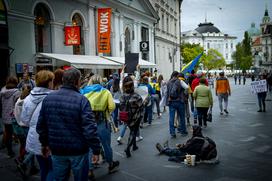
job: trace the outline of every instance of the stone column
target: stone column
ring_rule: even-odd
[[[134,53],[138,53],[139,51],[139,43],[138,38],[137,27],[137,23],[135,22],[133,22],[133,29],[132,36],[134,36],[134,39],[132,41],[132,52]]]
[[[121,46],[120,56],[122,57],[126,56],[125,55],[124,51],[125,43],[124,37],[125,39],[124,30],[124,17],[122,14],[120,17],[120,38],[121,44],[122,48]]]
[[[142,58],[142,55],[139,48],[139,44],[142,40],[141,33],[141,22],[139,21],[137,21],[137,38],[138,44],[139,58]]]
[[[114,38],[115,36],[114,41],[114,43],[112,45],[115,50],[113,56],[120,56],[120,28],[119,15],[121,14],[117,13],[114,13]]]
[[[153,36],[153,32],[152,34],[153,30],[153,26],[149,26],[148,31],[149,36],[148,34],[149,48],[149,60],[150,62],[154,62],[154,44],[153,39],[154,41]]]
[[[93,7],[89,7],[89,12],[88,10],[89,18],[89,25],[88,34],[89,38],[86,39],[86,43],[84,44],[89,44],[88,48],[89,50],[87,51],[86,49],[86,53],[88,52],[89,55],[96,55],[97,45],[96,47],[97,43],[97,38],[95,37],[97,37],[95,28],[97,27],[97,20],[95,19],[96,17],[94,13],[95,13],[94,9]],[[86,48],[87,50],[87,45]]]

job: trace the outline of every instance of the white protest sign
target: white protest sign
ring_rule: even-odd
[[[145,86],[137,86],[139,87],[135,88],[135,92],[141,96],[144,101],[147,97],[148,95],[148,88]]]
[[[262,92],[267,92],[267,84],[266,80],[258,80],[260,81],[255,81],[251,82],[251,92],[254,94]]]

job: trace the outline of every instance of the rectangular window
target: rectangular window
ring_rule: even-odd
[[[162,18],[161,22],[162,24],[161,23],[162,31],[164,31],[164,14],[162,14]]]
[[[226,53],[226,59],[228,59],[228,53]]]
[[[209,49],[210,48],[210,44],[208,42],[207,44],[207,48]]]
[[[231,43],[231,49],[233,49],[233,43]]]
[[[226,43],[226,49],[228,49],[228,43]]]
[[[169,32],[169,17],[167,16],[166,22],[166,26],[167,30],[165,31]]]
[[[149,32],[148,28],[144,27],[141,27],[141,37],[142,41],[149,41]]]
[[[174,30],[174,35],[176,36],[180,36],[178,35],[177,34],[177,26],[176,21],[175,19]]]

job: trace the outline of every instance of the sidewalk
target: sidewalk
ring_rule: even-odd
[[[151,126],[146,126],[140,130],[144,139],[137,143],[139,148],[137,151],[132,151],[132,158],[126,158],[124,151],[129,131],[128,129],[122,145],[118,145],[117,141],[118,133],[112,133],[112,143],[114,158],[120,160],[120,167],[119,171],[113,174],[107,174],[107,164],[102,164],[99,168],[95,170],[96,180],[107,181],[163,181],[167,180],[176,181],[197,181],[251,181],[272,180],[271,167],[272,169],[272,146],[271,142],[272,134],[272,101],[266,101],[267,107],[267,112],[263,113],[258,113],[257,96],[250,93],[249,78],[245,85],[235,85],[230,78],[232,93],[229,99],[229,115],[220,116],[219,111],[217,97],[214,95],[213,122],[209,124],[207,128],[203,130],[203,134],[210,137],[215,141],[217,145],[220,164],[216,165],[209,165],[201,164],[194,167],[187,167],[186,165],[168,161],[168,157],[163,155],[159,156],[154,144],[158,142],[162,143],[169,139],[169,145],[174,147],[176,143],[182,143],[191,137],[191,130],[189,127],[189,136],[183,137],[178,134],[176,139],[171,139],[169,134],[168,121],[168,111],[162,115],[162,119],[155,119]],[[13,159],[6,158],[6,150],[0,150],[0,167],[1,181],[20,181],[20,175],[16,168]],[[39,175],[28,179],[31,181],[39,180]],[[194,119],[191,116],[191,125]]]

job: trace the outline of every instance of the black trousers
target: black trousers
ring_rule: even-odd
[[[206,125],[207,127],[207,117],[208,109],[210,108],[206,107],[208,108],[204,107],[197,107],[197,111],[198,117],[199,126],[202,126],[202,121],[205,127]]]

